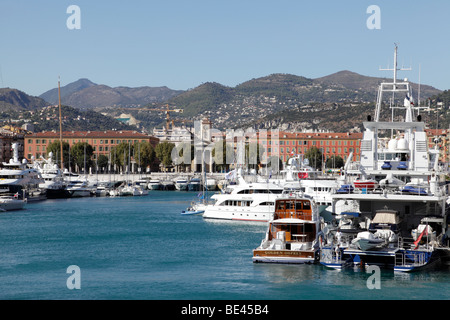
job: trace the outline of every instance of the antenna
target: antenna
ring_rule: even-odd
[[[421,102],[420,98],[421,88],[421,64],[419,64],[419,74],[418,91],[418,105],[419,109],[418,113],[420,114],[420,108]]]
[[[393,82],[382,82],[379,87],[376,107],[375,114],[375,122],[379,122],[383,98],[383,93],[388,92],[392,93],[392,102],[394,101],[396,93],[402,93],[406,94],[408,101],[411,96],[411,90],[410,85],[407,79],[404,79],[404,81],[397,82],[397,71],[406,71],[413,70],[410,68],[398,68],[398,43],[394,43],[395,47],[394,54],[394,68],[380,69],[380,71],[393,71]],[[398,107],[390,106],[393,109]]]
[[[410,68],[398,68],[398,43],[394,43],[395,47],[394,58],[394,66],[392,69],[388,67],[389,68],[383,69],[378,69],[381,71],[394,71],[393,79],[393,83],[396,84],[397,82],[397,71],[410,71],[412,70],[410,66]]]

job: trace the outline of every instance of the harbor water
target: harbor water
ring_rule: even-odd
[[[382,271],[380,279],[380,289],[370,287],[371,273],[366,270],[331,271],[320,265],[285,265],[252,263],[252,250],[259,245],[266,231],[266,224],[258,223],[207,221],[200,216],[184,216],[180,214],[197,195],[191,192],[152,191],[148,196],[107,198],[101,197],[71,199],[49,200],[27,204],[25,210],[0,213],[0,299],[89,299],[200,300],[291,300],[354,299],[431,299],[450,300],[450,273],[446,270],[406,274]],[[67,271],[69,266],[79,266],[79,289],[69,289],[68,280],[72,273]]]

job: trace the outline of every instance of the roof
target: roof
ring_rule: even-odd
[[[304,132],[294,133],[279,131],[278,134],[278,139],[350,139],[354,140],[355,139],[362,139],[364,133],[348,133],[350,132],[345,133],[325,132]],[[267,136],[269,139],[273,133],[276,138],[275,132],[266,131],[268,132],[265,135],[260,132],[256,133],[264,138]]]
[[[130,130],[108,130],[104,131],[64,131],[62,134],[63,138],[124,138],[129,138],[152,139],[157,139],[156,137]],[[26,135],[26,138],[59,138],[59,132],[51,131],[42,132]]]

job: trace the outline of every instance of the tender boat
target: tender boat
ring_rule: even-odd
[[[258,263],[273,263],[296,264],[314,263],[318,261],[319,245],[320,223],[318,208],[311,198],[295,193],[276,199],[275,204],[275,211],[273,219],[270,221],[266,235],[260,246],[253,251],[253,262]]]
[[[5,211],[22,210],[27,202],[27,200],[25,199],[19,199],[19,195],[17,193],[14,195],[0,195],[0,211]]]
[[[371,190],[375,189],[378,185],[378,182],[374,179],[359,179],[353,182],[354,186],[354,187],[358,189],[366,189]]]

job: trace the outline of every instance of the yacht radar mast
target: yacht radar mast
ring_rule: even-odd
[[[405,102],[405,107],[401,107],[403,110],[406,106],[407,111],[410,115],[407,120],[412,122],[412,114],[409,112],[413,106],[412,97],[411,91],[412,91],[410,84],[407,79],[399,82],[397,80],[397,71],[409,71],[413,69],[409,68],[398,68],[398,46],[395,42],[394,61],[394,68],[381,69],[380,67],[380,71],[393,71],[393,82],[382,82],[379,87],[376,106],[375,115],[375,121],[379,123],[380,117],[381,107],[383,99],[383,92],[392,92],[392,100],[393,102],[396,93],[401,93],[405,94],[406,98],[409,102],[407,107]]]

